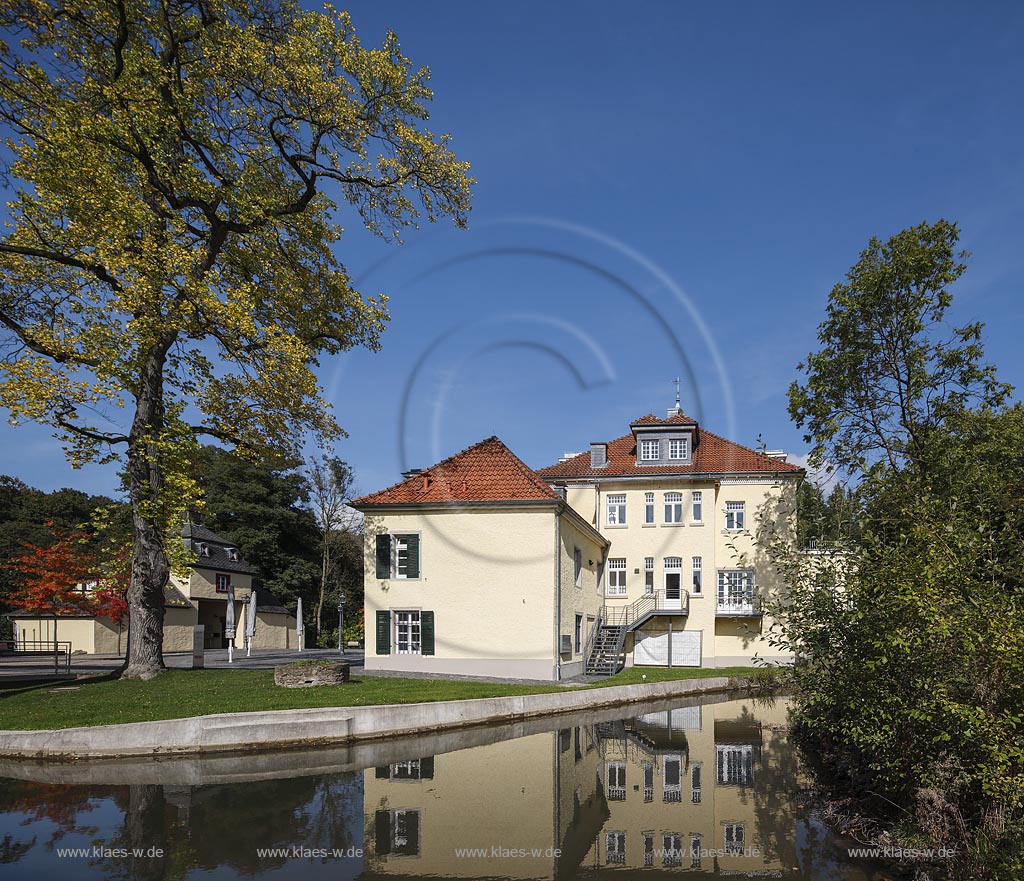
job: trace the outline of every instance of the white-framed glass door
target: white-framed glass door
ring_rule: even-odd
[[[421,617],[419,611],[395,611],[395,636],[396,654],[421,654]]]
[[[665,563],[664,581],[665,589],[665,608],[669,610],[682,610],[682,575],[681,560],[677,558],[666,558]]]

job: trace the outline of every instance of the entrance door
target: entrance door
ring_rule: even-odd
[[[681,593],[681,572],[665,572],[665,608],[669,610],[682,610]]]

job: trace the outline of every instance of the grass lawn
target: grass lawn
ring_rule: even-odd
[[[721,677],[750,677],[766,668],[749,667],[695,668],[630,667],[602,682],[590,687],[603,687],[619,685],[642,684],[642,675],[646,675],[646,683],[702,678]]]
[[[564,686],[507,684],[365,676],[355,677],[348,684],[291,689],[275,686],[273,670],[170,670],[151,681],[115,680],[103,675],[75,681],[73,690],[61,690],[52,683],[0,691],[0,729],[46,729],[159,720],[220,713],[291,709],[412,703],[543,693],[567,690]],[[750,675],[755,668],[730,668],[721,670],[644,668],[648,682],[729,675]],[[640,683],[640,671],[631,668],[591,687]]]

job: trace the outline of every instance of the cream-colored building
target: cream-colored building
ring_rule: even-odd
[[[530,470],[496,438],[490,438],[431,468],[406,474],[403,482],[352,503],[366,516],[365,614],[375,638],[368,641],[366,665],[372,669],[445,672],[557,680],[583,672],[611,674],[625,665],[721,667],[752,664],[756,657],[781,664],[793,661],[763,638],[772,624],[764,615],[763,599],[783,587],[757,538],[768,517],[776,535],[794,534],[796,486],[805,473],[779,453],[755,452],[707,431],[680,410],[678,404],[662,419],[649,414],[631,423],[629,433],[537,471]]]
[[[583,671],[586,637],[595,627],[601,604],[597,577],[609,542],[496,438],[490,438],[428,469],[410,474],[398,485],[352,502],[364,515],[365,549],[365,619],[368,632],[366,669],[449,673],[554,680]]]
[[[795,536],[796,488],[805,471],[787,462],[783,453],[754,451],[709,432],[680,410],[677,403],[663,419],[649,414],[631,423],[629,433],[612,441],[591,443],[590,449],[537,472],[611,542],[601,575],[604,601],[601,621],[604,640],[610,651],[594,659],[596,667],[614,668],[621,664],[720,667],[752,664],[755,657],[784,664],[793,660],[764,640],[772,622],[764,615],[764,599],[782,589],[782,582],[757,540],[765,525],[778,537]]]
[[[203,625],[205,649],[227,648],[227,606],[230,596],[234,599],[235,625],[234,647],[243,647],[244,643],[254,571],[230,542],[202,526],[188,523],[180,533],[186,548],[195,558],[187,579],[173,574],[165,591],[165,611],[163,641],[163,652],[192,651],[195,624]],[[105,617],[81,613],[59,616],[56,623],[56,637],[59,642],[70,642],[72,653],[105,654],[123,654],[127,646],[127,619],[119,623]],[[285,649],[298,647],[295,617],[268,591],[255,587],[257,598],[257,622],[252,644],[253,649]],[[54,641],[54,617],[14,614],[13,619],[19,648],[43,648]]]

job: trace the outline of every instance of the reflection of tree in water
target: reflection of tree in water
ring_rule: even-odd
[[[286,857],[258,857],[255,849],[294,846],[346,848],[356,843],[362,817],[361,774],[343,774],[318,777],[305,777],[197,787],[144,784],[125,786],[68,786],[0,779],[0,801],[7,813],[27,815],[22,825],[48,820],[57,827],[44,845],[50,850],[68,834],[88,835],[90,844],[113,851],[126,850],[129,856],[92,859],[90,865],[111,881],[177,881],[196,868],[211,870],[224,865],[248,877],[285,864]],[[123,822],[116,828],[81,825],[79,815],[94,810],[102,801],[112,802],[123,813]],[[0,865],[14,863],[37,846],[37,837],[21,840],[9,833],[0,838]],[[161,857],[149,848],[160,848]]]
[[[800,799],[799,766],[795,748],[789,743],[786,728],[762,728],[761,757],[753,790],[754,818],[758,841],[767,862],[778,860],[783,867],[796,867],[796,829],[799,810],[797,806]],[[754,701],[755,713],[758,706],[771,707],[774,700]]]
[[[76,785],[55,785],[0,778],[0,802],[5,812],[25,814],[27,818],[20,824],[26,826],[46,819],[56,826],[49,839],[45,841],[45,847],[50,851],[68,834],[96,835],[97,827],[79,824],[80,815],[94,810],[95,806],[92,800],[95,796],[91,787]],[[36,842],[36,836],[26,848],[24,842],[14,842],[13,836],[5,835],[0,846],[0,863],[17,862]]]
[[[286,864],[287,857],[257,856],[257,848],[325,847],[344,848],[353,843],[353,829],[345,822],[346,808],[354,797],[361,804],[361,780],[350,773],[321,777],[305,777],[197,787],[151,786],[131,787],[123,827],[109,847],[148,848],[155,846],[163,848],[163,859],[113,860],[103,862],[104,878],[149,881],[178,881],[195,868],[211,870],[224,866],[250,877]]]
[[[16,863],[35,846],[37,838],[34,836],[28,841],[15,841],[13,835],[7,834],[0,841],[0,865]]]

